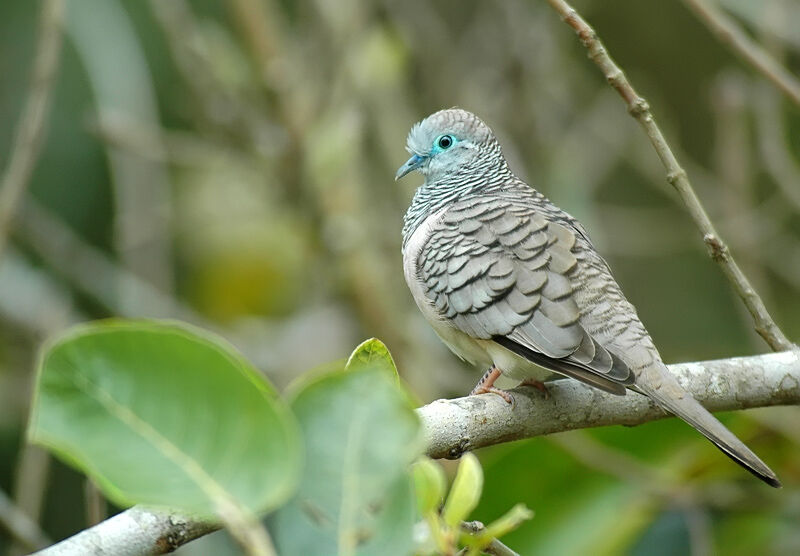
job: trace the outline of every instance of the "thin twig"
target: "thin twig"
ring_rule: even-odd
[[[800,242],[793,236],[787,233],[777,235],[770,240],[769,248],[760,253],[763,261],[775,275],[794,288],[800,291]]]
[[[695,505],[684,508],[683,513],[684,514],[689,535],[690,551],[690,556],[709,556],[714,554],[711,527],[711,519],[707,510],[699,506]]]
[[[78,290],[88,294],[111,312],[122,316],[160,318],[178,318],[211,329],[219,328],[173,296],[163,292],[146,280],[120,266],[104,253],[83,241],[75,232],[53,213],[29,196],[20,208],[19,234],[31,249],[58,273],[66,277]],[[135,292],[136,305],[117,296],[117,288],[121,285],[129,292]]]
[[[752,66],[765,78],[772,83],[797,105],[800,106],[800,80],[781,65],[765,50],[744,32],[733,19],[704,0],[684,0],[684,2],[718,39],[742,59]]]
[[[258,64],[259,76],[265,88],[272,88],[269,78],[270,66],[276,55],[280,50],[278,47],[282,41],[281,32],[282,28],[277,20],[279,15],[273,3],[262,0],[234,0],[229,5],[238,27],[252,54],[253,59]]]
[[[268,123],[259,111],[252,106],[248,100],[221,80],[213,62],[208,55],[213,49],[206,44],[206,37],[190,3],[185,0],[172,0],[168,2],[157,0],[150,0],[150,8],[165,36],[170,53],[173,57],[178,71],[191,91],[200,109],[200,116],[213,126],[244,133],[248,139],[257,138]]]
[[[519,554],[503,543],[496,538],[493,538],[487,546],[483,548],[482,553],[488,554],[494,556],[520,556]],[[485,525],[479,521],[473,521],[469,522],[462,522],[461,527],[472,534],[477,535],[485,530]]]
[[[800,422],[800,407],[791,407],[778,412],[774,411],[756,411],[751,414],[750,418],[767,428],[777,432],[781,434],[796,445],[800,446],[800,431],[797,426],[797,422]]]
[[[726,71],[717,76],[711,92],[715,135],[713,156],[716,173],[726,186],[718,194],[718,203],[721,225],[732,245],[738,247],[739,261],[748,274],[753,288],[757,288],[765,305],[774,299],[763,264],[758,264],[759,249],[749,248],[741,239],[763,237],[765,218],[756,215],[759,198],[756,189],[756,178],[751,135],[749,124],[750,113],[747,107],[747,95],[749,91],[749,79],[738,71]],[[736,224],[726,229],[723,217]]]
[[[683,504],[694,499],[694,493],[691,486],[678,485],[677,477],[669,465],[665,466],[661,461],[658,467],[652,467],[638,460],[630,454],[607,446],[580,431],[574,431],[568,434],[549,435],[548,440],[568,453],[585,466],[628,482],[634,482],[643,492]]]
[[[91,526],[95,525],[103,521],[107,518],[107,510],[105,498],[99,489],[89,477],[86,477],[84,481],[84,491],[86,510],[86,521]]]
[[[52,90],[55,82],[62,43],[62,21],[64,9],[64,0],[43,0],[39,24],[39,32],[33,72],[26,102],[19,120],[9,158],[0,189],[0,257],[2,257],[8,233],[18,205],[29,182],[46,133],[46,122]]]
[[[775,91],[764,83],[756,84],[754,92],[754,120],[756,127],[759,150],[765,169],[769,175],[788,201],[796,208],[800,212],[800,166],[793,157],[784,139],[786,135],[786,124],[781,116],[779,97]]]
[[[13,494],[16,505],[32,522],[37,523],[41,522],[42,509],[48,484],[48,479],[51,460],[51,454],[41,447],[26,443],[21,449],[16,465],[16,473]],[[8,556],[15,556],[28,553],[31,549],[40,547],[25,546],[18,541],[11,545],[8,552]],[[48,333],[53,331],[48,329]]]
[[[573,28],[588,51],[589,57],[600,69],[610,84],[624,100],[630,113],[644,129],[667,172],[667,180],[677,191],[699,229],[713,259],[720,264],[725,274],[753,317],[755,330],[761,335],[774,351],[791,349],[793,345],[786,337],[771,317],[763,302],[733,258],[727,246],[721,239],[692,187],[685,170],[681,167],[656,122],[645,99],[637,94],[623,72],[611,58],[593,30],[565,0],[548,0],[549,4],[557,11],[568,25]]]
[[[15,541],[23,546],[27,551],[36,550],[51,544],[47,536],[40,528],[38,524],[13,503],[11,499],[0,489],[0,528],[5,529]]]
[[[558,446],[588,468],[617,478],[621,481],[634,484],[640,493],[660,500],[662,506],[676,507],[688,512],[710,509],[729,511],[742,501],[753,506],[753,491],[751,487],[758,488],[754,483],[716,482],[701,482],[693,480],[687,471],[695,469],[697,450],[692,446],[687,446],[680,450],[674,451],[667,457],[659,460],[657,465],[648,464],[619,449],[601,443],[583,431],[572,431],[567,434],[557,434],[547,437],[548,441]],[[759,413],[749,413],[751,419]]]

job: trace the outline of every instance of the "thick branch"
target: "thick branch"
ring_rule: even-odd
[[[513,390],[515,402],[511,407],[497,395],[486,395],[436,401],[417,410],[427,429],[428,455],[435,458],[455,458],[467,451],[504,442],[576,429],[613,425],[636,425],[669,416],[645,396],[632,392],[622,397],[608,394],[573,380],[558,380],[547,386],[551,396],[546,400],[537,389],[526,387]],[[800,404],[800,354],[797,350],[764,355],[668,366],[683,387],[711,411],[726,411],[777,405]]]
[[[39,556],[96,556],[112,554],[119,556],[146,556],[163,554],[171,552],[187,542],[217,530],[220,526],[203,521],[197,521],[177,514],[157,513],[138,507],[134,507],[100,523],[42,551],[35,553]]]
[[[621,424],[634,425],[666,417],[666,413],[643,396],[630,392],[625,396],[614,396],[565,378],[549,385],[550,397],[546,400],[538,390],[526,387],[513,390],[515,402],[511,407],[498,396],[491,394],[448,400],[438,400],[417,410],[426,430],[429,456],[437,458],[457,457],[466,451],[514,440],[582,428]],[[721,411],[780,405],[800,404],[800,351],[787,351],[773,354],[668,366],[682,385],[710,410]],[[205,522],[196,522],[176,514],[157,514],[135,507],[36,554],[40,556],[65,556],[114,554],[123,555],[149,555],[166,553],[196,538],[216,530],[218,526]]]
[[[548,0],[549,4],[560,14],[565,23],[572,27],[588,51],[589,58],[599,67],[609,83],[621,96],[628,108],[629,113],[636,119],[645,131],[667,173],[667,181],[675,188],[700,231],[712,257],[718,263],[749,311],[754,321],[754,328],[775,351],[792,349],[792,344],[772,319],[763,302],[735,261],[727,246],[719,235],[691,185],[686,172],[680,165],[654,118],[647,101],[636,92],[621,69],[612,59],[592,28],[565,0]]]

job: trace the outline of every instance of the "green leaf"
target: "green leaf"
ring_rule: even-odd
[[[348,360],[345,367],[348,370],[354,370],[364,368],[373,368],[382,370],[398,379],[399,377],[396,366],[388,349],[383,342],[375,338],[372,338],[365,341],[361,344],[353,351]]]
[[[523,504],[515,504],[511,509],[498,519],[487,525],[481,536],[489,540],[495,538],[499,539],[515,529],[525,521],[533,518],[534,512],[529,509]]]
[[[429,512],[437,511],[442,502],[446,487],[446,480],[444,472],[440,465],[426,457],[422,457],[414,464],[412,469],[418,510],[423,515]]]
[[[453,527],[466,519],[478,504],[481,496],[483,485],[483,474],[480,463],[474,454],[468,452],[461,457],[458,469],[449,494],[442,511],[443,520],[448,526]]]
[[[63,459],[90,475],[112,501],[121,506],[141,504],[173,507],[208,516],[232,504],[256,513],[277,507],[287,499],[296,487],[301,459],[299,431],[285,404],[259,373],[228,344],[216,336],[176,323],[148,321],[104,321],[75,327],[46,347],[41,358],[28,434],[31,441],[46,446]]]
[[[375,512],[375,519],[373,527],[374,533],[370,535],[367,528],[360,528],[364,543],[358,546],[356,554],[365,555],[409,554],[413,545],[413,529],[416,517],[415,512],[415,502],[412,481],[408,473],[401,473],[395,482],[387,489],[384,497],[385,506],[379,508],[375,506],[379,511]]]
[[[381,356],[376,365],[360,364],[307,381],[295,394],[291,406],[303,430],[307,457],[300,488],[294,499],[269,521],[280,554],[301,554],[308,556],[337,554],[341,555],[408,554],[411,548],[415,511],[408,473],[409,464],[422,453],[424,445],[420,423],[407,396],[395,378],[380,363]]]

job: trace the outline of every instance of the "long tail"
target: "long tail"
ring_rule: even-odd
[[[660,362],[644,369],[636,381],[635,388],[655,401],[664,408],[690,424],[733,460],[770,486],[780,488],[781,484],[774,472],[740,440],[679,385],[664,364]]]

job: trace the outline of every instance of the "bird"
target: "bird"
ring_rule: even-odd
[[[624,395],[628,389],[645,395],[664,409],[688,423],[737,463],[776,489],[782,485],[774,472],[679,384],[664,363],[633,305],[626,299],[604,258],[597,252],[584,226],[512,172],[494,132],[475,114],[457,107],[435,112],[411,127],[405,148],[412,156],[397,170],[395,181],[416,170],[424,176],[403,219],[402,252],[405,279],[418,308],[447,347],[464,361],[488,369],[470,394],[496,393],[512,404],[511,394],[493,385],[501,374],[543,389],[543,382],[564,375],[614,395]]]

